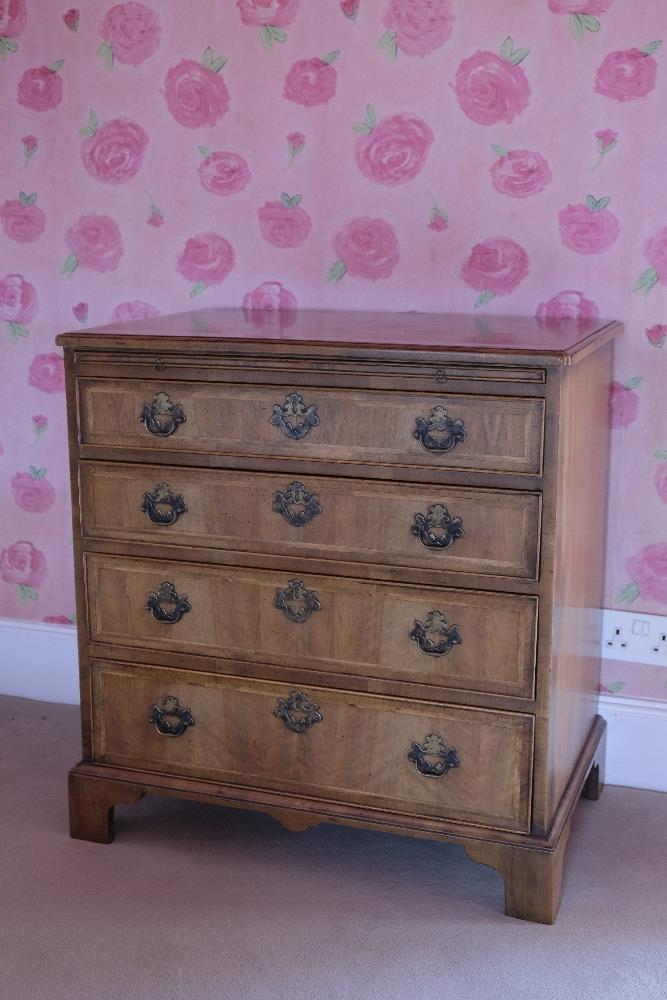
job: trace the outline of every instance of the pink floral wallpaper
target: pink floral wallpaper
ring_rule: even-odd
[[[3,379],[0,429],[0,616],[68,623],[74,617],[62,359],[52,340],[63,329],[211,305],[243,305],[249,309],[319,307],[535,314],[547,324],[558,316],[616,316],[627,323],[610,392],[613,461],[607,604],[667,613],[667,200],[663,189],[667,138],[667,8],[663,0],[343,0],[198,0],[194,4],[93,0],[69,10],[50,0],[0,0],[0,347]],[[663,670],[612,665],[604,686],[628,694],[667,697]]]

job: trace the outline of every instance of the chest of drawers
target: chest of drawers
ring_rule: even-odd
[[[607,480],[607,400],[616,323],[540,325],[529,319],[317,312],[258,314],[216,309],[61,335],[67,371],[84,754],[70,774],[71,836],[109,843],[114,807],[152,792],[266,811],[293,830],[329,821],[463,844],[471,858],[498,869],[505,881],[507,914],[552,923],[560,901],[563,857],[576,800],[600,794],[604,721],[596,714]]]

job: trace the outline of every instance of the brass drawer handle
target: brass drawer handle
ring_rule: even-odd
[[[170,525],[176,522],[180,515],[189,511],[182,495],[174,493],[168,484],[162,483],[156,485],[152,492],[145,492],[141,510],[148,515],[150,522],[161,525]]]
[[[282,720],[289,729],[297,733],[303,733],[315,724],[322,721],[323,717],[319,709],[319,705],[310,702],[306,694],[297,690],[292,692],[288,698],[278,698],[276,707],[273,711],[273,715]]]
[[[285,435],[294,440],[300,440],[306,436],[314,426],[319,425],[320,419],[316,412],[316,404],[306,407],[302,396],[298,393],[294,392],[287,395],[285,403],[281,406],[280,404],[274,404],[271,424],[280,428]]]
[[[454,419],[449,416],[447,410],[441,406],[436,406],[428,419],[421,417],[416,418],[416,428],[413,433],[415,438],[419,440],[426,450],[447,452],[453,449],[457,443],[464,440],[466,435],[462,419]]]
[[[181,708],[178,698],[168,694],[164,699],[161,707],[156,704],[152,705],[150,710],[149,721],[154,724],[156,729],[161,735],[177,737],[183,735],[188,727],[195,725],[190,709]]]
[[[322,511],[318,495],[308,493],[303,483],[295,481],[287,486],[284,492],[279,490],[274,494],[272,510],[282,515],[289,524],[295,527],[301,527],[309,522]]]
[[[439,504],[430,505],[425,514],[420,512],[415,514],[413,523],[410,530],[413,535],[426,547],[446,549],[452,545],[455,540],[464,536],[461,518],[451,516],[446,506]]]
[[[179,425],[186,421],[186,417],[180,404],[173,403],[167,393],[159,390],[155,395],[151,404],[145,402],[139,418],[149,432],[157,436],[165,437],[174,433]]]
[[[449,626],[443,614],[439,611],[431,611],[424,622],[415,619],[414,627],[409,634],[410,639],[414,640],[422,652],[428,655],[439,656],[447,654],[453,646],[461,644],[463,640],[456,625]]]
[[[306,623],[312,612],[321,609],[321,603],[317,593],[307,589],[302,580],[291,580],[286,588],[277,590],[274,600],[274,606],[285,613],[296,624]]]
[[[161,584],[159,592],[151,592],[148,597],[147,608],[155,620],[161,623],[177,623],[183,615],[191,610],[191,606],[185,594],[178,594],[173,583],[166,581]],[[171,605],[171,610],[166,609],[162,604]]]
[[[447,748],[439,735],[430,734],[425,737],[423,744],[414,742],[408,755],[408,760],[414,762],[417,771],[427,777],[437,778],[446,775],[450,769],[460,767],[460,759],[456,748]]]

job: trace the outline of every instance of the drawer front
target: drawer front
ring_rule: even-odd
[[[84,534],[97,537],[317,558],[526,579],[537,579],[540,523],[540,494],[526,492],[369,482],[363,480],[303,477],[301,481],[271,474],[105,463],[81,463],[81,487]]]
[[[305,686],[297,695],[288,685],[194,672],[98,661],[93,663],[94,759],[102,763],[293,793],[407,813],[473,823],[500,829],[528,832],[529,822],[533,735],[533,718],[527,715],[458,708]]]
[[[282,572],[211,566],[87,553],[85,557],[91,640],[96,642],[201,655],[391,680],[532,698],[536,640],[537,598],[526,596],[407,586],[309,574],[299,581]]]
[[[299,386],[287,392],[284,386],[251,386],[204,383],[82,378],[78,381],[82,444],[128,448],[154,448],[157,454],[178,451],[370,464],[400,465],[421,468],[463,469],[537,475],[541,473],[544,400],[530,398],[365,391]]]

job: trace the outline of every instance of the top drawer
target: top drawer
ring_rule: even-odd
[[[163,385],[157,381],[81,378],[79,384],[81,444],[122,448],[152,448],[166,451],[239,455],[427,468],[460,469],[535,475],[541,474],[544,401],[538,398],[408,393],[335,389],[297,385],[286,394],[285,386],[253,386],[223,383],[173,382]]]

